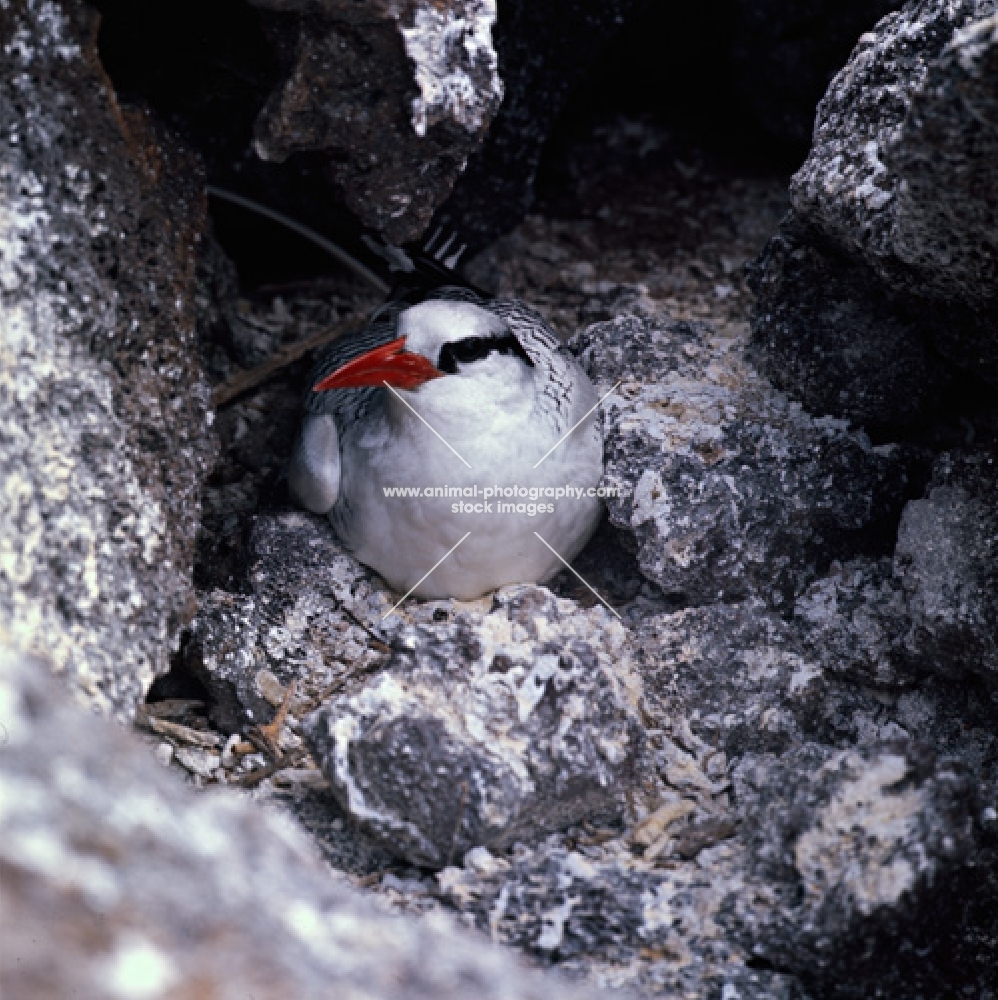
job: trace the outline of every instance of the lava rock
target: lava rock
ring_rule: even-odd
[[[903,307],[871,283],[867,269],[842,255],[820,250],[784,227],[750,268],[750,284],[757,297],[751,325],[756,346],[751,358],[776,386],[801,402],[809,413],[843,418],[879,435],[892,434],[931,415],[950,377],[919,322],[903,315]]]
[[[734,759],[748,753],[783,753],[811,738],[830,743],[858,738],[857,714],[874,715],[875,701],[849,686],[835,683],[835,674],[827,668],[822,656],[809,649],[800,631],[756,600],[737,604],[724,604],[655,616],[643,622],[636,637],[637,657],[646,692],[646,710],[664,731],[672,730],[677,720],[688,719],[689,733],[705,747]],[[683,759],[672,742],[664,744],[660,771],[679,775]],[[712,784],[709,774],[689,774],[688,781]]]
[[[415,864],[440,868],[478,846],[503,847],[517,840],[527,841],[590,817],[620,817],[626,796],[640,781],[641,737],[634,707],[628,697],[623,628],[600,607],[584,612],[540,587],[524,586],[499,590],[493,611],[477,619],[459,614],[453,623],[405,628],[397,633],[389,667],[351,696],[333,701],[305,720],[306,738],[342,806],[390,849]]]
[[[746,951],[725,933],[718,919],[733,886],[738,885],[742,852],[729,841],[713,849],[701,864],[672,861],[663,869],[636,856],[622,839],[599,846],[569,846],[552,839],[533,848],[518,847],[511,858],[495,856],[480,848],[468,853],[463,868],[449,867],[437,875],[441,893],[453,906],[474,917],[476,925],[495,939],[528,952],[535,960],[577,973],[596,967],[601,981],[626,984],[644,996],[736,996],[749,1000],[790,1000],[801,995],[796,978],[777,971],[746,968]]]
[[[70,683],[79,698],[101,712],[129,718],[156,676],[166,671],[171,648],[196,608],[190,579],[201,487],[213,457],[208,387],[200,370],[195,337],[195,258],[206,210],[199,165],[144,112],[119,105],[95,53],[96,16],[84,5],[14,0],[0,18],[0,222],[0,326],[3,330],[0,412],[0,520],[5,524],[0,549],[0,636],[39,653]]]
[[[916,958],[930,941],[946,937],[946,926],[962,909],[962,903],[946,883],[967,885],[965,864],[978,850],[973,786],[959,763],[935,758],[930,751],[909,741],[837,751],[807,743],[779,760],[766,756],[747,756],[734,771],[735,794],[743,820],[742,833],[750,848],[753,882],[766,888],[731,897],[729,919],[749,946],[755,959],[798,974],[806,987],[852,998],[883,994],[889,983],[913,983],[924,975],[945,991],[945,973]]]
[[[998,255],[995,251],[994,220],[998,211],[998,21],[993,0],[951,0],[945,3],[920,0],[883,19],[874,30],[862,36],[848,63],[833,81],[819,107],[811,152],[790,186],[796,220],[867,266],[873,280],[933,307],[924,324],[940,351],[956,364],[991,382],[998,380],[998,344],[992,332],[998,311]]]
[[[235,593],[216,588],[202,596],[199,610],[186,635],[180,656],[183,667],[207,688],[212,722],[225,733],[235,733],[270,720],[276,706],[261,691],[257,678],[265,670],[284,688],[295,681],[299,699],[306,702],[353,675],[366,673],[381,662],[388,647],[381,637],[382,618],[398,600],[382,581],[342,549],[325,518],[296,512],[258,516],[254,523],[248,544],[247,593]]]
[[[615,839],[557,838],[498,857],[478,848],[437,876],[444,897],[494,937],[568,970],[612,970],[613,980],[641,990],[701,996],[794,997],[839,993],[852,997],[884,995],[884,984],[942,983],[933,948],[952,948],[956,919],[965,903],[986,909],[985,893],[970,884],[993,877],[993,858],[978,845],[977,800],[972,782],[961,767],[934,757],[907,739],[844,749],[801,740],[780,756],[750,752],[731,765],[732,787],[702,799],[714,816],[675,829],[672,853],[641,852],[637,831]],[[682,729],[682,717],[674,707],[669,723]],[[905,941],[918,943],[918,957],[902,946]],[[700,838],[694,861],[685,851]],[[960,886],[962,899],[951,894],[950,886]]]
[[[446,198],[471,153],[480,143],[504,95],[491,35],[496,16],[496,0],[410,0],[406,3],[357,4],[348,0],[253,0],[255,6],[294,18],[298,35],[293,67],[259,114],[254,130],[254,149],[263,160],[280,162],[297,153],[317,153],[314,162],[356,217],[397,244],[422,235],[435,208]]]
[[[889,557],[877,560],[857,559],[838,565],[828,575],[814,582],[797,600],[794,607],[794,622],[801,631],[806,648],[833,676],[849,678],[860,684],[893,688],[909,686],[919,673],[911,640],[911,617],[906,595]]]
[[[6,650],[0,651],[0,737],[0,868],[3,872],[4,904],[0,911],[0,982],[6,996],[77,996],[82,998],[206,996],[227,1000],[261,995],[310,998],[345,995],[408,1000],[423,997],[543,998],[594,997],[590,990],[526,968],[490,944],[459,929],[440,912],[419,920],[390,916],[328,870],[298,828],[234,792],[196,793],[176,781],[132,735],[69,704],[39,664]]]
[[[610,521],[638,539],[641,572],[666,591],[697,605],[757,595],[773,607],[786,607],[813,580],[824,573],[833,559],[889,551],[903,503],[916,487],[918,469],[900,448],[872,446],[863,435],[851,433],[844,421],[811,417],[777,391],[746,362],[740,342],[715,337],[705,325],[625,316],[578,333],[570,344],[593,380],[606,390],[621,382],[605,403],[605,485],[620,492],[606,499]]]
[[[901,518],[894,561],[908,598],[913,626],[911,644],[922,666],[956,676],[967,670],[976,671],[995,681],[998,668],[998,469],[998,462],[991,454],[965,455],[944,454],[937,462],[926,498],[909,502]]]

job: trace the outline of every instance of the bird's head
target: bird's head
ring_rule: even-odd
[[[315,386],[315,391],[388,385],[399,389],[413,391],[433,380],[460,375],[509,379],[509,373],[503,369],[513,363],[525,372],[534,366],[525,350],[501,318],[475,304],[462,301],[430,300],[408,308],[399,315],[398,339],[373,349],[346,363]]]

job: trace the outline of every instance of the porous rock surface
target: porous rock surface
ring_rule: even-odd
[[[805,743],[778,761],[748,754],[734,771],[733,780],[743,819],[741,834],[748,847],[755,892],[733,895],[728,915],[736,934],[750,946],[752,956],[798,975],[805,986],[823,994],[834,983],[841,996],[881,995],[889,983],[945,988],[945,973],[906,958],[904,953],[946,936],[946,924],[961,913],[962,903],[940,883],[958,883],[966,862],[979,851],[974,786],[958,761],[938,759],[928,747],[902,742],[831,751],[828,747]]]
[[[119,107],[95,54],[96,17],[84,5],[14,0],[0,11],[0,425],[0,640],[45,654],[52,668],[66,677],[78,697],[102,712],[129,717],[168,658],[195,606],[191,578],[199,490],[212,455],[208,393],[195,350],[195,249],[206,211],[196,164],[142,112]]]
[[[293,711],[331,689],[347,688],[304,721],[302,732],[343,810],[392,852],[416,864],[439,868],[480,844],[498,848],[594,817],[620,819],[627,794],[639,790],[642,741],[635,708],[639,684],[626,670],[625,629],[600,605],[585,611],[539,587],[506,587],[484,603],[431,602],[385,617],[397,600],[378,578],[341,550],[326,519],[294,513],[259,518],[251,540],[250,595],[213,591],[193,624],[183,656],[211,693],[215,723],[229,732],[270,720],[274,709],[263,688],[271,676],[283,685],[297,684]]]
[[[932,348],[957,368],[993,384],[998,380],[998,242],[995,237],[998,179],[998,12],[993,0],[913,0],[864,35],[818,107],[811,152],[791,183],[792,212],[776,245],[760,263],[755,284],[762,297],[753,322],[767,372],[815,413],[829,413],[865,424],[903,424],[930,413],[940,385],[932,370]],[[825,363],[837,355],[842,365]]]
[[[992,62],[998,55],[998,26],[991,3],[974,0],[914,0],[861,37],[848,62],[832,82],[818,109],[812,151],[790,184],[794,211],[836,245],[857,252],[889,283],[936,298],[984,305],[998,293],[992,227],[998,130]]]
[[[877,996],[884,984],[941,986],[932,958],[911,958],[911,943],[922,949],[933,939],[942,951],[967,899],[981,897],[968,885],[989,870],[980,847],[980,807],[968,767],[935,755],[895,722],[876,697],[838,685],[802,647],[786,624],[756,603],[655,616],[635,632],[635,656],[646,687],[643,711],[661,785],[661,802],[623,835],[599,830],[522,845],[503,855],[476,849],[437,876],[444,896],[491,935],[565,968],[583,970],[603,983],[627,983],[647,994],[762,997]],[[955,900],[947,886],[960,884],[965,899]]]
[[[642,740],[635,709],[626,696],[627,666],[622,652],[625,631],[600,605],[586,613],[537,586],[500,589],[488,615],[458,616],[453,624],[417,626],[395,633],[393,655],[385,670],[358,692],[316,712],[306,723],[306,737],[342,805],[392,850],[415,863],[438,868],[478,846],[501,848],[587,819],[618,820],[637,784]]]
[[[496,0],[388,0],[360,5],[350,0],[252,0],[256,7],[286,15],[282,31],[297,34],[293,65],[258,115],[254,131],[254,149],[263,160],[280,162],[297,153],[316,153],[315,164],[358,218],[396,243],[420,236],[436,207],[445,199],[470,154],[479,145],[504,95],[491,34],[496,17]]]
[[[987,978],[987,899],[994,866],[982,844],[989,808],[994,809],[994,707],[985,692],[953,692],[910,657],[906,595],[890,558],[851,560],[810,583],[785,619],[756,598],[630,618],[626,629],[598,605],[586,611],[540,587],[508,588],[481,602],[409,602],[383,622],[395,598],[339,548],[324,519],[288,512],[260,517],[254,529],[246,595],[215,592],[190,641],[204,656],[205,672],[227,680],[235,728],[274,712],[260,679],[267,672],[307,694],[337,689],[300,728],[341,809],[404,861],[438,869],[438,896],[493,938],[594,982],[697,997],[736,991],[744,998],[820,996],[834,985],[847,997],[872,996],[885,987],[939,989],[937,955],[956,954],[963,935],[982,942],[966,959],[968,981]],[[617,754],[640,743],[641,767]]]
[[[895,554],[896,570],[906,593],[912,625],[909,643],[921,664],[957,677],[966,670],[979,672],[994,682],[998,668],[998,459],[988,453],[962,454],[944,453],[937,461],[926,497],[909,502],[902,515]]]
[[[511,955],[460,929],[441,913],[419,920],[390,916],[321,864],[306,838],[289,822],[232,791],[196,794],[157,764],[135,737],[69,703],[38,663],[6,649],[0,652],[0,716],[4,746],[0,750],[0,863],[5,901],[0,910],[0,988],[9,997],[153,998],[191,996],[231,998],[362,996],[373,998],[559,998],[596,996],[588,988],[523,968]]]
[[[606,502],[610,522],[633,533],[639,545],[638,561],[643,573],[666,591],[696,604],[758,596],[772,606],[785,606],[836,559],[890,548],[895,520],[917,480],[917,470],[899,448],[873,448],[864,436],[851,433],[845,423],[828,418],[815,419],[777,390],[746,361],[741,342],[717,337],[703,324],[673,323],[662,317],[623,316],[578,333],[570,344],[603,393],[620,383],[605,401],[605,484],[620,491]]]
[[[304,513],[294,512],[257,517],[248,546],[248,594],[216,589],[204,595],[197,616],[191,624],[182,652],[183,663],[208,688],[215,725],[225,733],[236,733],[246,726],[270,721],[275,706],[262,694],[261,684],[267,684],[265,671],[286,687],[293,680],[303,702],[381,663],[386,649],[381,620],[397,599],[378,577],[347,554],[338,543],[326,519]]]

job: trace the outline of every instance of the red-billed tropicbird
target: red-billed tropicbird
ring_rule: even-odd
[[[358,560],[375,569],[398,593],[471,599],[508,583],[545,581],[576,556],[596,528],[600,513],[598,498],[483,496],[485,488],[597,487],[603,474],[602,441],[595,388],[535,311],[516,301],[483,299],[466,289],[445,288],[417,305],[389,304],[362,333],[334,345],[319,363],[289,474],[292,493],[305,508],[329,516],[339,538]],[[475,489],[478,496],[385,496],[386,487]],[[553,513],[500,512],[498,504],[553,504]],[[478,512],[454,512],[459,503],[483,505]]]

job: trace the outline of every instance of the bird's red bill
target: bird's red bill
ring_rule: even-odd
[[[419,354],[404,351],[406,337],[401,337],[388,343],[373,349],[348,362],[314,386],[314,391],[318,392],[335,389],[377,386],[387,383],[391,386],[411,391],[432,379],[445,375],[427,359]]]

